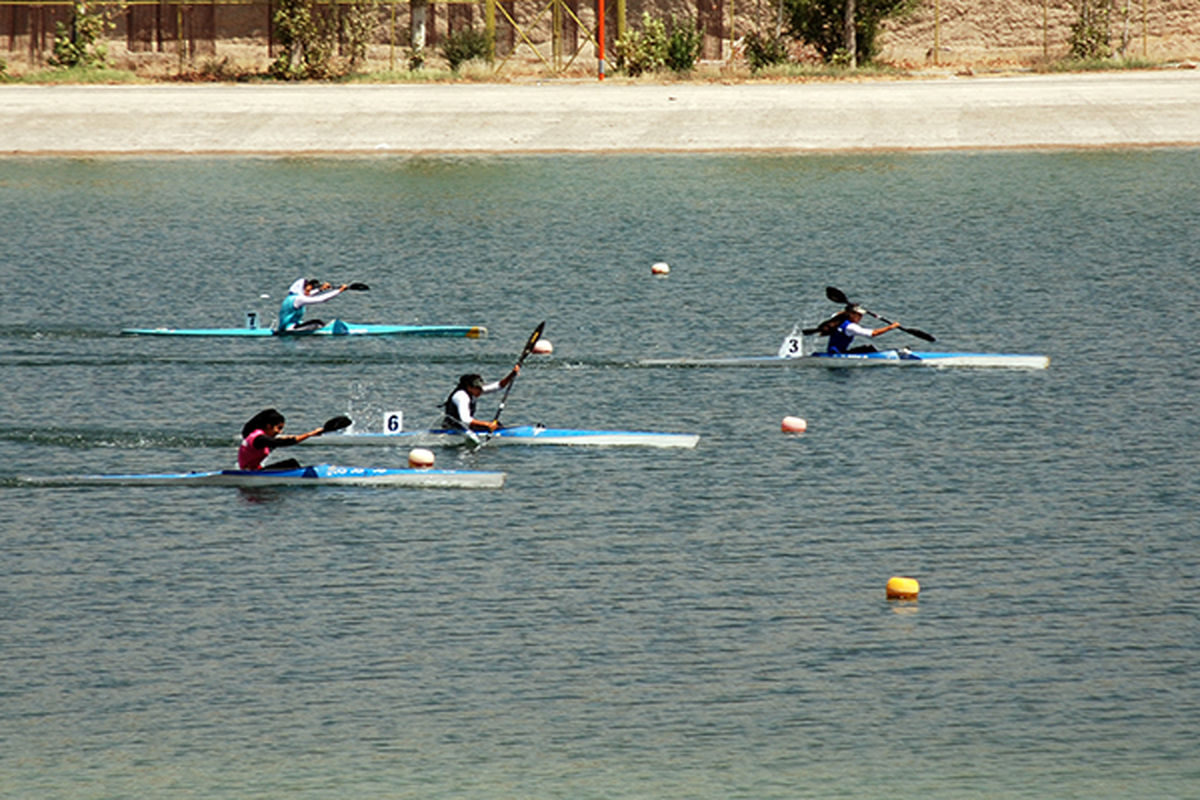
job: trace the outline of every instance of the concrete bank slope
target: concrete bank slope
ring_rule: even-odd
[[[1046,147],[1114,147],[1200,144],[1200,70],[1168,70],[1151,72],[795,84],[695,84],[635,85],[574,83],[462,85],[282,85],[0,86],[0,155],[118,154],[489,153],[637,152],[783,152]]]

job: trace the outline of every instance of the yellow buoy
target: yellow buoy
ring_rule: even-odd
[[[531,352],[538,354],[547,355],[553,353],[553,345],[551,341],[539,338],[535,343]]]
[[[887,599],[913,600],[917,599],[920,589],[919,583],[916,579],[905,577],[894,576],[889,579],[886,588]]]
[[[670,273],[670,268],[668,264],[664,262],[657,262],[651,266],[651,273],[654,275],[666,275]]]
[[[430,450],[423,448],[413,448],[408,455],[408,463],[410,467],[419,469],[432,467],[435,460],[434,454]]]
[[[807,427],[807,423],[805,419],[794,416],[785,416],[781,423],[781,430],[786,433],[802,433],[806,431]]]

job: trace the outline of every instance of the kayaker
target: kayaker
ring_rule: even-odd
[[[875,352],[876,348],[871,345],[852,346],[855,337],[872,338],[900,327],[900,322],[892,322],[882,328],[872,329],[860,324],[865,311],[860,305],[848,305],[844,310],[820,325],[817,331],[822,335],[828,336],[829,340],[826,352],[831,354]]]
[[[303,321],[304,310],[306,306],[324,302],[335,297],[348,289],[348,283],[335,288],[329,282],[322,282],[314,278],[298,278],[289,288],[288,293],[281,303],[277,331],[282,332],[304,330],[322,327],[325,323],[321,320]]]
[[[264,468],[263,463],[274,448],[291,446],[324,432],[323,427],[298,435],[281,435],[285,422],[284,416],[274,408],[267,408],[255,414],[242,428],[242,439],[238,452],[238,467],[243,470],[280,469],[296,469],[302,466],[295,458],[273,463]]]
[[[518,363],[502,380],[485,384],[481,376],[477,374],[464,374],[460,378],[457,386],[444,403],[444,426],[451,429],[494,432],[500,425],[497,420],[480,420],[475,418],[476,402],[481,395],[495,392],[505,387],[514,380],[521,368]]]

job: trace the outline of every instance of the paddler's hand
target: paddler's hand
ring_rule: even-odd
[[[488,431],[494,433],[500,426],[498,420],[490,420],[487,424]]]

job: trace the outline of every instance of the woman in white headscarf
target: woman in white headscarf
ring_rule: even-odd
[[[300,278],[293,282],[281,304],[277,330],[281,332],[312,329],[323,326],[323,320],[313,320],[303,323],[304,307],[327,301],[347,290],[348,285],[344,284],[336,288],[327,282],[323,283],[315,278]]]

